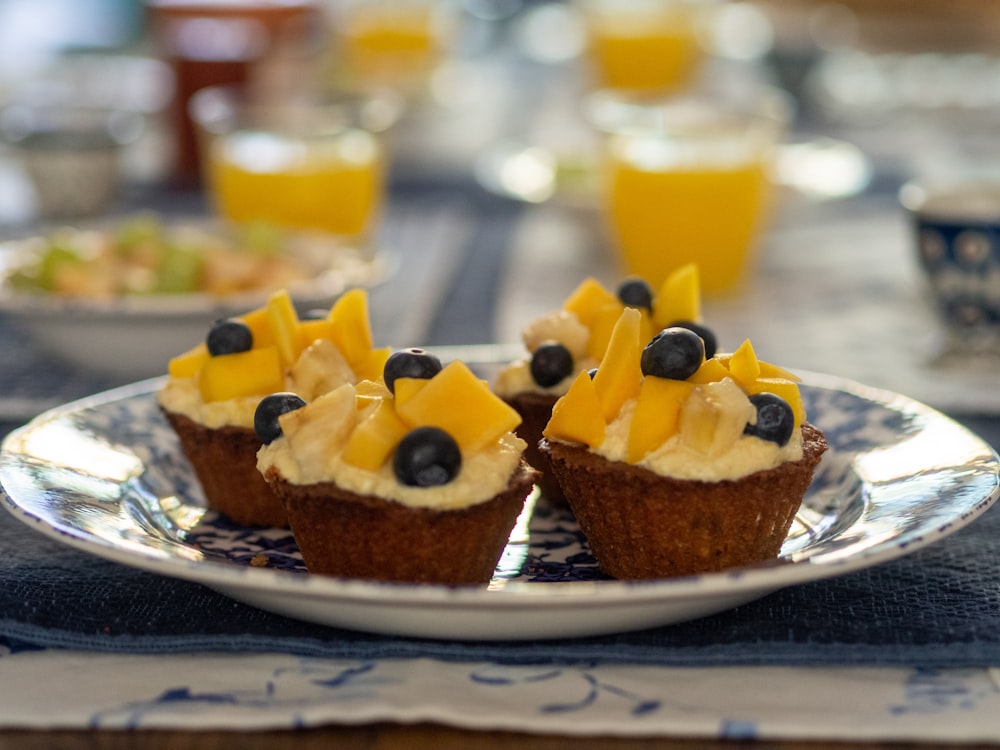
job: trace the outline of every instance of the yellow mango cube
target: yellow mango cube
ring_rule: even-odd
[[[521,420],[518,412],[493,393],[486,382],[478,378],[463,362],[456,360],[447,365],[414,394],[404,399],[399,398],[399,383],[406,379],[397,380],[396,412],[410,427],[433,426],[441,428],[455,440],[463,451],[473,453],[494,443],[502,436],[517,427]]]
[[[348,439],[342,457],[346,463],[370,471],[377,471],[391,455],[402,438],[411,430],[396,414],[393,400],[381,400],[376,407],[358,424]]]
[[[284,289],[273,294],[269,299],[267,305],[268,318],[276,346],[284,366],[291,366],[298,358],[305,346],[297,313],[290,297]]]
[[[352,366],[365,360],[372,345],[372,335],[370,327],[366,292],[362,289],[351,289],[343,294],[334,304],[329,314],[328,318],[333,325],[333,340]]]
[[[607,349],[594,377],[594,385],[601,403],[605,422],[612,422],[624,403],[638,394],[642,377],[640,360],[643,345],[640,339],[641,314],[635,308],[624,308],[614,328]]]
[[[746,387],[749,395],[765,392],[773,393],[786,401],[791,408],[794,416],[794,424],[796,428],[800,427],[805,419],[806,414],[800,391],[797,383],[789,379],[777,377],[760,377]]]
[[[720,381],[725,378],[730,376],[730,372],[727,366],[719,359],[714,357],[705,361],[694,374],[690,376],[686,382],[697,384],[703,384]]]
[[[328,319],[312,319],[308,320],[302,320],[299,324],[304,345],[307,346],[316,341],[322,339],[328,340],[335,343],[335,326],[333,322]]]
[[[196,376],[210,356],[206,344],[202,342],[190,350],[171,359],[168,364],[168,374],[174,378],[191,378]]]
[[[199,387],[204,402],[214,402],[249,396],[262,396],[284,390],[283,366],[276,347],[264,347],[243,352],[210,357],[204,362],[199,379]]]
[[[265,306],[249,312],[245,314],[238,316],[240,320],[247,324],[253,335],[253,348],[259,348],[269,346],[273,346],[275,342],[271,326],[268,308]]]
[[[397,406],[406,402],[415,396],[428,383],[428,379],[422,378],[396,378],[394,385],[394,396]]]
[[[732,377],[741,385],[746,388],[761,376],[760,364],[751,342],[747,338],[729,359],[729,371]]]
[[[602,407],[592,380],[587,372],[581,372],[577,376],[570,388],[554,405],[550,419],[543,431],[545,437],[566,442],[580,443],[592,448],[603,443],[606,427]]]
[[[760,377],[767,378],[780,378],[796,382],[801,382],[801,377],[777,365],[763,361],[759,361],[760,371]]]
[[[351,363],[357,377],[370,380],[377,380],[382,377],[386,361],[392,352],[391,346],[382,348],[369,349],[364,356],[359,360]]]
[[[601,285],[596,279],[588,277],[577,287],[563,303],[563,310],[572,313],[584,326],[591,327],[591,321],[597,312],[607,305],[616,305],[620,310],[621,304],[616,295]]]
[[[690,395],[695,386],[692,382],[653,377],[645,377],[642,383],[630,427],[628,441],[628,461],[633,464],[639,462],[647,453],[661,445],[678,432],[681,407]]]
[[[624,307],[619,303],[604,304],[598,309],[592,310],[588,325],[590,332],[586,349],[588,355],[594,359],[600,361],[604,355],[616,324]]]
[[[700,279],[697,264],[688,263],[672,271],[663,282],[654,298],[652,317],[656,327],[660,329],[678,321],[700,322],[702,318],[700,291]]]

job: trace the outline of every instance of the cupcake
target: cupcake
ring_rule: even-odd
[[[592,278],[585,279],[564,302],[560,309],[544,315],[528,324],[521,334],[528,356],[504,366],[493,384],[495,392],[515,408],[523,419],[517,433],[527,442],[526,457],[530,463],[542,472],[540,483],[543,494],[549,501],[559,504],[564,502],[562,492],[548,468],[548,457],[538,450],[538,445],[556,400],[566,393],[576,376],[597,366],[603,356],[614,326],[623,309],[631,306],[639,311],[641,328],[646,335],[671,325],[679,325],[698,330],[712,356],[716,347],[714,335],[702,323],[698,270],[696,265],[688,264],[674,271],[655,293],[643,279],[626,278],[613,293]]]
[[[261,401],[257,411],[257,432],[262,444],[256,466],[283,504],[306,567],[312,573],[349,578],[456,585],[488,583],[538,474],[522,458],[525,442],[513,433],[520,420],[517,412],[499,398],[459,360],[444,366],[430,353],[413,348],[394,353],[385,364],[383,381],[347,384],[310,401],[291,393],[274,394]]]
[[[294,390],[312,399],[345,383],[354,383],[379,373],[391,350],[373,348],[365,290],[355,289],[343,294],[325,314],[318,314],[312,319],[300,320],[286,290],[272,294],[266,305],[241,316],[219,320],[211,327],[203,343],[169,361],[167,382],[157,395],[161,411],[172,426],[204,492],[208,507],[245,526],[287,526],[287,517],[280,502],[256,469],[256,454],[261,444],[254,431],[255,408],[263,397],[275,391]]]
[[[638,310],[626,309],[617,321],[606,352],[595,372],[578,375],[565,395],[555,404],[540,446],[603,572],[618,579],[643,579],[690,575],[759,563],[777,556],[827,445],[821,430],[808,423],[795,375],[759,359],[748,340],[733,353],[706,357],[703,340],[687,328],[668,327],[646,342]]]

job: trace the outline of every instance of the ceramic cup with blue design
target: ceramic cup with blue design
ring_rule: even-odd
[[[926,274],[929,289],[945,321],[953,332],[1000,338],[1000,180],[976,179],[944,183],[909,182],[900,190],[900,201],[910,214],[915,235],[918,262]]]

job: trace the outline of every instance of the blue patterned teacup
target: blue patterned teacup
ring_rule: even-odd
[[[944,319],[953,329],[970,333],[1000,330],[1000,180],[977,179],[968,181],[937,184],[917,182],[906,183],[899,192],[900,201],[910,214],[916,237],[917,260],[926,274],[934,300]]]

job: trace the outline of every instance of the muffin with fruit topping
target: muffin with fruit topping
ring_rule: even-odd
[[[716,341],[713,331],[703,326],[697,265],[689,264],[674,271],[655,294],[644,280],[637,278],[624,279],[614,294],[593,278],[586,278],[564,302],[561,309],[549,313],[527,324],[521,336],[529,356],[508,365],[501,370],[493,386],[495,391],[518,411],[523,420],[517,432],[527,443],[526,456],[529,462],[542,472],[541,487],[545,498],[557,503],[565,502],[559,486],[548,470],[548,459],[537,447],[554,404],[568,389],[578,374],[596,367],[603,356],[614,326],[623,309],[630,306],[640,312],[640,328],[649,338],[653,331],[670,326],[683,326],[695,331],[702,337],[710,357],[715,353]]]
[[[435,356],[418,348],[396,352],[386,361],[383,381],[343,386],[310,401],[291,393],[273,394],[259,403],[255,428],[263,445],[258,454],[258,469],[284,503],[295,539],[309,572],[342,577],[456,585],[488,583],[537,476],[521,455],[526,444],[512,432],[520,417],[462,362],[456,360],[443,367]]]
[[[275,391],[292,390],[312,399],[345,383],[353,383],[378,375],[392,350],[373,348],[365,290],[349,290],[336,301],[328,312],[301,321],[286,290],[272,295],[264,306],[241,316],[216,321],[201,344],[169,361],[167,382],[157,395],[160,408],[177,434],[182,447],[204,491],[208,507],[223,514],[238,524],[261,526],[287,526],[287,518],[280,502],[256,470],[256,454],[261,444],[254,431],[254,413],[261,398]]]
[[[580,373],[554,407],[541,446],[603,572],[619,579],[645,579],[687,575],[758,563],[777,556],[827,444],[822,432],[808,422],[795,375],[758,359],[749,340],[734,352],[706,357],[703,340],[687,328],[668,327],[649,340],[643,333],[640,312],[626,308],[616,324],[604,357],[594,373]]]

